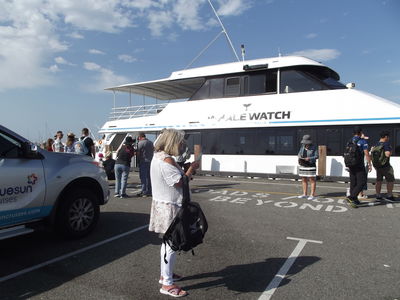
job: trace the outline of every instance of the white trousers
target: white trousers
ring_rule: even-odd
[[[161,258],[161,264],[160,262],[161,270],[161,276],[163,279],[163,285],[172,285],[173,283],[173,271],[176,259],[176,252],[172,250],[168,244],[161,243],[161,248],[160,254]],[[165,263],[164,258],[165,253],[166,253],[166,257],[165,257],[168,262],[169,263]]]

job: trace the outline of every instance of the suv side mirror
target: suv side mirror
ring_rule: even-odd
[[[22,144],[22,150],[24,157],[29,158],[39,158],[38,153],[38,149],[37,145],[33,144],[29,142],[27,142]]]

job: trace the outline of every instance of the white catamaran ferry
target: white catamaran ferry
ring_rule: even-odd
[[[193,152],[194,145],[200,145],[202,153],[202,171],[232,175],[265,176],[277,177],[296,174],[300,141],[304,134],[309,134],[316,145],[323,145],[327,146],[326,169],[326,177],[348,177],[342,156],[346,142],[352,137],[352,130],[355,125],[360,125],[369,139],[369,144],[374,145],[379,139],[379,133],[383,130],[390,130],[393,150],[392,165],[400,166],[400,105],[377,96],[353,88],[353,84],[346,86],[339,81],[339,75],[329,67],[308,58],[295,56],[270,58],[202,67],[173,72],[168,78],[145,82],[122,85],[106,89],[114,92],[114,98],[117,91],[166,101],[151,105],[120,107],[114,107],[109,121],[105,123],[99,132],[106,135],[105,144],[115,150],[127,134],[134,136],[140,131],[156,134],[164,128],[174,128],[184,130],[188,136],[188,143]],[[395,167],[395,176],[400,179],[400,167]],[[182,100],[173,103],[167,100]],[[369,177],[375,177],[374,170]]]

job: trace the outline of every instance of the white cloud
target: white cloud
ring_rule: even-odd
[[[77,32],[72,32],[66,35],[68,36],[75,39],[84,39],[84,36],[81,34]]]
[[[58,67],[58,65],[53,65],[49,67],[50,72],[55,73],[59,72],[60,70]]]
[[[341,53],[338,50],[334,49],[306,49],[308,50],[297,51],[290,54],[288,55],[303,56],[319,61],[327,61],[335,59],[340,56]]]
[[[95,63],[91,62],[84,62],[84,68],[87,70],[91,71],[100,70],[101,68],[101,66]]]
[[[93,92],[99,92],[103,91],[105,87],[110,87],[119,85],[130,81],[127,77],[115,74],[112,70],[104,68],[97,64],[92,62],[84,62],[84,68],[89,71],[94,72],[95,74],[92,79],[93,79],[93,83],[86,85],[83,87],[86,91]]]
[[[97,49],[91,49],[88,51],[90,54],[102,55],[106,54],[102,51]]]
[[[306,35],[306,38],[309,39],[313,39],[317,37],[318,35],[315,33],[310,33]]]
[[[391,83],[398,84],[400,85],[400,79],[398,80],[391,81],[393,82]]]
[[[207,0],[78,0],[59,0],[55,1],[43,0],[30,0],[6,1],[2,0],[0,6],[0,71],[0,86],[2,90],[17,88],[30,88],[53,84],[55,67],[49,67],[49,62],[75,45],[65,42],[64,37],[76,39],[84,39],[84,32],[89,31],[117,33],[126,28],[137,26],[139,20],[145,20],[152,35],[169,39],[175,39],[178,35],[177,29],[188,30],[204,30],[216,25],[214,16],[209,20],[210,13],[203,17],[202,9],[210,10]],[[236,16],[240,14],[251,6],[252,0],[214,0],[215,7],[223,17]],[[104,54],[101,50],[92,49],[92,54]],[[71,65],[73,64],[62,62],[57,65]]]
[[[192,1],[189,5],[188,0],[177,0],[176,4],[173,9],[174,14],[177,22],[184,30],[199,30],[204,28],[202,21],[198,13],[199,12],[199,8],[204,1],[205,0]]]
[[[221,16],[236,16],[241,14],[246,10],[251,7],[250,1],[246,0],[219,0],[217,1],[220,6],[218,10],[218,14]]]
[[[134,1],[127,0],[123,0],[122,3],[124,6],[132,8],[135,8],[143,10],[151,7],[157,4],[152,0],[132,0]]]
[[[65,0],[49,1],[41,0],[42,4],[47,8],[47,12],[54,15],[58,13],[57,17],[67,24],[69,24],[76,28],[87,30],[92,30],[113,33],[117,32],[124,28],[133,26],[130,10],[126,10],[121,7],[121,1],[109,0],[82,0],[78,1],[70,0]]]
[[[0,24],[5,24],[0,27],[0,71],[0,87],[5,90],[12,88],[37,87],[36,86],[52,84],[52,70],[45,66],[54,53],[64,51],[68,48],[66,44],[62,42],[54,31],[54,27],[46,15],[42,14],[38,5],[39,1],[29,1],[3,2],[0,14]]]
[[[122,54],[118,56],[118,59],[125,62],[129,63],[133,63],[133,62],[137,61],[137,59],[129,55],[125,54]]]
[[[167,11],[154,11],[149,13],[148,18],[150,25],[149,23],[149,28],[153,36],[161,36],[163,32],[164,29],[169,28],[171,27],[173,23],[173,19],[171,13]]]
[[[211,8],[206,0],[159,0],[157,1],[153,1],[151,4],[147,1],[143,1],[142,5],[148,8],[147,12],[147,18],[149,22],[148,26],[153,36],[162,36],[165,30],[172,28],[176,23],[182,30],[203,30],[210,27],[213,27],[218,24],[213,15],[211,19],[205,20],[202,16],[200,9],[207,5],[206,9],[210,12]],[[238,16],[251,7],[252,0],[217,0],[213,5],[221,17]],[[172,33],[172,35],[167,35],[169,38],[177,33]]]
[[[71,63],[67,61],[67,60],[60,56],[56,57],[54,60],[57,64],[64,65],[68,65],[72,66],[75,65]]]

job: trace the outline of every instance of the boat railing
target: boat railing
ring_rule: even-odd
[[[165,103],[161,104],[153,104],[136,106],[118,107],[113,107],[109,117],[110,121],[111,120],[130,119],[140,117],[155,115],[159,113],[166,107],[168,103]]]

